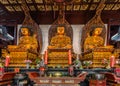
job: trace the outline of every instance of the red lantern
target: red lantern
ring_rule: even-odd
[[[69,50],[68,53],[68,63],[69,65],[72,64],[72,59],[71,50]]]
[[[45,52],[44,63],[47,64],[48,63],[47,59],[48,61],[48,54],[46,50]]]
[[[116,57],[112,56],[110,58],[110,67],[114,67],[115,62],[115,58]]]
[[[5,67],[8,67],[9,66],[10,58],[9,56],[6,56],[5,65]]]

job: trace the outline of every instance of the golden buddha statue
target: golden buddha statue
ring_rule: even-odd
[[[26,65],[25,60],[29,59],[30,60],[32,61],[32,65],[33,65],[36,63],[34,62],[37,56],[37,52],[38,44],[36,37],[36,35],[31,35],[31,33],[28,27],[21,27],[20,30],[21,35],[19,41],[18,45],[8,45],[8,50],[10,53],[10,57],[11,61],[10,59],[10,65],[8,66],[13,67],[25,67]]]
[[[57,34],[53,37],[52,38],[50,42],[50,45],[48,47],[49,49],[54,48],[68,48],[68,49],[72,48],[71,41],[70,37],[66,36],[64,32],[66,31],[64,29],[66,28],[62,27],[57,27]]]
[[[22,35],[19,40],[19,43],[17,48],[23,49],[26,50],[32,50],[37,51],[38,45],[38,44],[37,40],[35,36],[30,36],[30,32],[28,28],[26,27],[22,27],[21,29],[21,33]]]
[[[87,34],[89,36],[85,39],[84,46],[84,51],[91,50],[95,49],[93,48],[104,46],[104,41],[102,37],[100,35],[102,31],[103,28],[101,27],[97,27],[99,28],[95,28],[93,32],[92,36],[91,36]]]
[[[20,52],[25,51],[29,51],[27,50],[34,52],[38,53],[37,52],[38,44],[36,37],[34,36],[36,35],[32,36],[30,34],[29,28],[25,27],[21,27],[20,31],[21,35],[21,37],[20,37],[18,45],[8,45],[8,49],[10,52],[17,51],[22,51]]]

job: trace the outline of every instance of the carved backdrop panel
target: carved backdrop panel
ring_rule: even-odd
[[[32,19],[30,14],[29,11],[28,7],[27,6],[25,1],[23,0],[22,0],[22,4],[23,2],[22,7],[23,9],[25,14],[25,18],[22,24],[23,27],[29,27],[31,32],[33,35],[34,36],[37,38],[39,47],[38,48],[39,54],[41,52],[42,44],[42,34],[41,29],[40,29],[38,24]]]
[[[73,30],[71,26],[65,19],[64,12],[59,11],[61,12],[60,13],[57,19],[51,26],[49,30],[48,39],[49,45],[50,43],[50,41],[52,37],[56,35],[57,31],[57,27],[61,26],[65,27],[65,33],[67,37],[68,35],[71,39],[72,44],[73,42],[72,43],[73,39]]]
[[[83,28],[81,42],[81,47],[82,49],[80,50],[84,51],[84,45],[83,47],[85,39],[87,38],[87,34],[92,32],[96,27],[102,27],[103,29],[101,35],[100,35],[104,40],[105,42],[106,34],[106,29],[104,24],[102,20],[101,19],[101,14],[103,7],[104,9],[104,4],[105,0],[101,1],[101,2],[98,7],[96,11],[96,13],[94,17],[90,20],[88,22]]]

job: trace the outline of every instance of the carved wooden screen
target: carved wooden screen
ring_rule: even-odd
[[[30,28],[30,30],[33,36],[35,35],[38,41],[38,45],[39,45],[38,49],[39,53],[41,52],[42,44],[42,33],[40,28],[38,24],[32,19],[30,14],[29,11],[28,7],[26,5],[25,0],[22,0],[22,7],[25,14],[25,18],[22,24],[22,27],[26,27]]]
[[[102,0],[99,5],[96,11],[96,13],[94,17],[89,21],[88,22],[83,28],[81,40],[81,46],[82,50],[81,48],[82,52],[84,49],[84,45],[83,47],[84,43],[84,42],[87,36],[87,33],[89,33],[95,29],[95,27],[103,27],[102,34],[101,32],[101,36],[105,41],[106,33],[106,29],[104,24],[102,20],[101,19],[101,14],[102,10],[104,7],[105,0]]]
[[[50,45],[51,38],[56,35],[57,31],[57,27],[61,26],[65,27],[65,31],[67,37],[68,35],[71,39],[72,44],[73,42],[72,43],[73,39],[73,30],[70,24],[65,20],[64,16],[64,12],[62,11],[61,13],[61,10],[57,19],[51,26],[49,30],[48,39],[49,39],[49,43]]]

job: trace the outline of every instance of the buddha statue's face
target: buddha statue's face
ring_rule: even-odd
[[[29,35],[29,32],[28,28],[21,28],[21,31],[22,35],[27,36]]]
[[[57,28],[57,32],[59,35],[63,35],[64,33],[64,27],[59,27]]]
[[[102,31],[102,28],[95,28],[94,35],[100,35]]]

